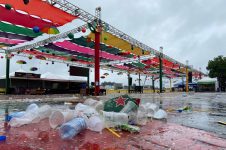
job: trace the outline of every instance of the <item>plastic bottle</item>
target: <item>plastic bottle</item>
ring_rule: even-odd
[[[128,124],[128,115],[125,113],[110,112],[102,111],[103,118],[105,126],[106,127],[114,127],[118,125],[124,124]]]
[[[61,138],[67,140],[67,139],[71,139],[83,130],[87,128],[87,126],[84,118],[74,118],[74,119],[66,123],[65,123],[61,126],[59,131],[60,133]]]

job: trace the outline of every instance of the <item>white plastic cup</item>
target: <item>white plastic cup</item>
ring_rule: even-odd
[[[51,127],[52,128],[54,129],[59,126],[66,122],[67,122],[74,118],[74,112],[69,110],[68,111],[64,111],[56,110],[57,111],[53,111],[49,118],[49,123]]]
[[[136,108],[137,108],[137,106],[134,102],[130,101],[127,102],[127,103],[120,112],[123,113],[127,113],[127,114],[132,111]]]
[[[91,98],[89,98],[85,100],[83,104],[86,105],[93,107],[97,104],[98,101]]]
[[[138,109],[137,116],[136,124],[139,125],[143,125],[141,126],[146,125],[147,121],[147,112],[144,106],[141,105]]]
[[[110,112],[102,111],[103,118],[105,126],[106,127],[114,127],[118,125],[124,124],[128,124],[128,114],[124,113]]]
[[[88,129],[92,130],[90,131],[101,132],[102,131],[104,127],[104,123],[102,119],[101,121],[101,118],[97,116],[93,116],[89,118],[87,124]]]
[[[48,105],[44,105],[40,107],[38,113],[38,114],[40,118],[40,120],[47,118],[51,115],[52,111],[52,108]]]

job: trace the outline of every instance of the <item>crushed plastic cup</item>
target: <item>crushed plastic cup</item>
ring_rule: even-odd
[[[103,101],[98,101],[94,107],[99,114],[101,111],[103,111],[104,107],[104,105]]]
[[[71,139],[83,130],[87,128],[87,126],[84,118],[75,118],[70,121],[66,123],[62,124],[59,130],[60,135],[62,139],[67,140],[67,139]]]
[[[54,129],[59,126],[66,122],[67,122],[72,119],[74,118],[74,112],[70,110],[64,111],[56,110],[54,111],[53,111],[49,118],[49,123],[51,127],[52,128]]]
[[[159,108],[156,104],[152,103],[147,103],[142,105],[146,110],[148,118],[149,117],[153,117],[155,113],[156,112],[157,112]]]
[[[87,122],[87,128],[91,130],[92,131],[101,132],[102,131],[104,127],[104,123],[99,116],[93,116],[89,118]]]
[[[144,106],[140,106],[138,109],[137,116],[136,120],[137,118],[136,123],[138,125],[143,125],[141,126],[146,125],[147,121],[147,112]]]
[[[40,120],[47,118],[51,115],[52,111],[52,108],[48,105],[44,105],[40,107],[38,111],[38,114],[40,118]]]
[[[26,124],[34,123],[38,123],[40,120],[40,118],[38,114],[39,110],[39,108],[37,104],[33,103],[29,105],[26,110],[23,116],[22,116],[18,118],[15,117],[11,119],[9,123],[11,125],[9,126],[15,127],[19,127]]]
[[[91,98],[89,98],[85,100],[83,104],[86,105],[91,106],[92,107],[96,105],[98,101]]]
[[[106,127],[114,127],[118,125],[124,124],[128,124],[129,119],[128,118],[128,114],[124,113],[110,112],[102,111],[101,114],[102,114],[105,126]]]
[[[26,108],[26,112],[34,112],[38,111],[39,107],[37,104],[33,103],[31,104]]]
[[[27,118],[22,118],[24,117],[20,118],[12,118],[9,123],[11,127],[19,127],[23,125],[31,123],[31,119]]]
[[[123,113],[127,113],[127,114],[132,111],[136,109],[137,109],[137,105],[133,102],[132,101],[128,101],[127,103],[120,112]]]
[[[81,103],[78,103],[75,107],[75,113],[77,117],[86,115],[88,118],[92,116],[98,115],[97,111],[93,108],[89,106],[85,105]]]
[[[10,113],[8,117],[8,121],[9,121],[13,118],[19,118],[24,116],[25,112],[26,111],[21,111],[19,112],[14,112]]]
[[[154,118],[157,119],[166,119],[167,118],[167,114],[164,110],[160,109],[154,114]]]

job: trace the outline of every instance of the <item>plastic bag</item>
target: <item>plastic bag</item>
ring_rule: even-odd
[[[166,119],[167,118],[167,114],[164,110],[160,109],[154,114],[154,118],[157,119],[164,119],[165,118]]]

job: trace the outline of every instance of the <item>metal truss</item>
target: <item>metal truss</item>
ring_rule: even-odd
[[[100,19],[101,25],[106,27],[109,29],[106,31],[114,35],[119,38],[124,40],[128,42],[132,45],[140,48],[144,50],[148,51],[152,54],[156,56],[161,56],[166,59],[172,62],[181,66],[182,67],[189,67],[184,64],[179,62],[172,58],[164,54],[163,54],[156,50],[144,44],[125,33],[116,28]],[[93,15],[80,8],[65,0],[48,0],[49,3],[54,6],[74,16],[76,16],[80,18],[82,20],[87,23],[90,23],[99,18],[96,17],[99,16],[100,10],[97,10],[96,8],[96,16]],[[6,51],[6,53],[10,52],[21,51],[19,50],[29,49],[42,45],[44,45],[55,41],[59,39],[67,37],[67,35],[70,33],[74,33],[72,34],[79,32],[82,27],[83,27],[87,28],[87,25],[83,25],[74,29],[57,35],[38,42],[33,44],[29,44],[24,46],[19,46],[15,48],[11,48]],[[194,71],[199,72],[198,70],[192,69]],[[134,58],[133,60],[130,61],[134,61]]]
[[[60,9],[72,15],[77,16],[82,20],[85,22],[90,23],[96,19],[99,14],[97,13],[98,11],[96,10],[97,16],[95,16],[76,6],[69,2],[65,0],[49,0],[50,4],[51,4]],[[133,38],[127,34],[123,32],[118,29],[100,19],[102,26],[107,26],[108,28],[108,32],[118,37],[119,38],[124,40],[128,42],[132,45],[140,48],[144,50],[146,50],[150,52],[156,56],[160,56],[161,54],[160,52],[144,44]],[[177,61],[170,57],[164,54],[161,55],[166,59],[183,67],[186,67],[186,65]]]

